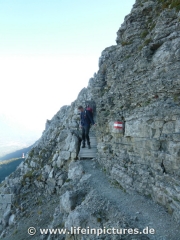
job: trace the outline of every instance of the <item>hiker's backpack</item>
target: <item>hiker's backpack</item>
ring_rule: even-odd
[[[85,114],[87,109],[91,115],[92,119],[93,117],[93,110],[88,104],[85,109]]]
[[[93,110],[88,104],[86,107],[86,110],[90,111],[92,114],[93,116]]]

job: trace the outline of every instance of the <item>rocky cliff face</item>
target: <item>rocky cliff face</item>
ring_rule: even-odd
[[[115,207],[108,211],[108,203],[99,198],[97,194],[86,184],[86,180],[90,177],[79,162],[75,162],[79,150],[80,140],[80,132],[78,128],[79,116],[77,110],[77,105],[84,105],[86,101],[96,106],[95,118],[97,125],[95,130],[98,143],[98,155],[97,160],[102,168],[125,192],[137,192],[150,198],[164,206],[176,220],[180,222],[180,94],[180,3],[174,0],[161,1],[149,1],[137,0],[131,12],[125,19],[117,34],[117,45],[106,48],[99,59],[99,71],[89,81],[88,87],[81,90],[76,100],[69,106],[62,107],[52,120],[47,121],[45,130],[41,138],[31,151],[23,164],[2,183],[1,194],[14,194],[13,207],[5,214],[6,218],[2,219],[2,236],[12,233],[11,228],[13,224],[17,227],[17,223],[26,216],[30,218],[30,213],[34,206],[42,207],[53,197],[51,206],[59,206],[50,210],[56,212],[44,224],[50,224],[54,227],[58,221],[61,227],[70,227],[76,221],[81,225],[87,218],[90,225],[96,224],[100,226],[102,222],[109,225],[109,219],[114,223],[118,221],[115,217]],[[123,131],[119,132],[112,127],[115,121],[123,121]],[[8,223],[7,216],[12,219],[16,219],[14,223]],[[97,210],[86,207],[93,203]],[[128,225],[128,221],[121,220],[120,224]],[[41,212],[37,218],[41,222]],[[48,239],[56,239],[49,235]],[[136,239],[145,239],[140,236]],[[61,200],[59,205],[59,195]],[[105,212],[110,211],[109,215]]]
[[[99,155],[98,160],[102,166],[104,166],[114,179],[116,179],[123,188],[129,191],[135,190],[141,193],[151,197],[157,202],[167,207],[169,212],[173,213],[175,218],[179,220],[180,212],[180,139],[180,59],[180,18],[179,5],[172,9],[172,6],[175,1],[136,1],[130,15],[126,16],[125,20],[121,27],[117,33],[117,45],[108,48],[103,51],[99,61],[99,71],[95,77],[90,80],[90,85],[88,89],[91,93],[96,102],[97,109],[98,135],[98,149]],[[124,123],[124,134],[117,134],[113,132],[113,122],[121,119]]]

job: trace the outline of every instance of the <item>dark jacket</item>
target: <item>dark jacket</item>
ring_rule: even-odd
[[[94,124],[93,125],[95,124],[93,118],[92,113],[88,110],[83,110],[85,111],[81,112],[80,117],[82,127],[83,126],[90,126],[90,124]]]

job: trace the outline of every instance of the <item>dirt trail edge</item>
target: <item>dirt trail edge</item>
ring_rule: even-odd
[[[83,167],[86,174],[92,174],[88,181],[92,188],[98,191],[99,195],[108,200],[111,204],[116,205],[118,212],[118,210],[130,219],[135,219],[137,223],[137,226],[141,226],[153,228],[155,229],[155,235],[148,236],[152,239],[165,240],[176,240],[180,239],[180,225],[177,223],[175,221],[170,214],[167,213],[165,209],[154,202],[152,200],[133,192],[132,194],[125,193],[125,192],[117,187],[114,187],[107,175],[101,170],[99,165],[96,161],[88,160],[82,160],[81,164]]]
[[[1,239],[8,240],[40,240],[75,240],[73,239],[84,240],[98,239],[107,240],[180,240],[180,226],[166,210],[166,209],[152,201],[151,199],[141,196],[134,192],[131,194],[127,193],[111,180],[109,176],[102,170],[98,162],[95,160],[83,159],[85,160],[72,161],[68,170],[68,177],[60,189],[60,192],[56,192],[52,194],[46,194],[43,188],[39,188],[37,193],[37,188],[33,184],[28,193],[23,201],[24,211],[20,212],[16,219],[16,224],[7,229],[7,234]],[[68,229],[72,226],[79,226],[86,229],[88,225],[91,228],[101,228],[105,227],[121,229],[138,228],[140,231],[145,228],[153,228],[156,234],[147,234],[137,235],[133,234],[113,235],[103,235],[99,236],[91,235],[69,235],[47,234],[41,235],[39,229],[49,228],[53,229],[64,228]],[[34,236],[30,236],[27,232],[29,227],[34,227],[38,230]],[[34,200],[39,196],[38,202]],[[75,206],[71,209],[71,203]]]

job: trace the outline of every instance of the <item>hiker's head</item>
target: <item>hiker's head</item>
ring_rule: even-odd
[[[79,106],[78,109],[81,113],[84,109],[82,106]]]

